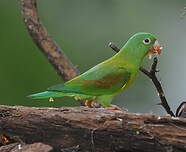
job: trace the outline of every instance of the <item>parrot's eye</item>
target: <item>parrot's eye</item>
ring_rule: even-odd
[[[146,44],[150,44],[151,40],[148,38],[147,38],[143,40],[143,43]]]

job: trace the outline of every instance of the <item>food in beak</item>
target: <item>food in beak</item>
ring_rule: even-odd
[[[158,42],[157,40],[156,40],[152,48],[150,49],[149,50],[147,54],[149,57],[150,60],[152,58],[152,54],[156,54],[160,55],[163,48]]]

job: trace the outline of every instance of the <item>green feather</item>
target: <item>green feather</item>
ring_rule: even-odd
[[[131,74],[124,68],[120,68],[116,66],[110,66],[116,61],[117,63],[117,60],[114,61],[110,60],[111,61],[100,65],[95,66],[94,68],[89,70],[85,73],[63,84],[54,86],[49,88],[48,90],[53,91],[60,91],[64,92],[68,91],[76,93],[84,94],[89,95],[99,95],[112,94],[118,91],[127,83],[130,78]],[[95,75],[95,71],[97,71],[96,73],[96,77]]]
[[[64,94],[60,92],[55,92],[57,91],[53,92],[55,91],[47,91],[43,92],[34,94],[27,96],[33,99],[43,99],[53,97],[54,98],[59,97],[63,97],[64,95]]]

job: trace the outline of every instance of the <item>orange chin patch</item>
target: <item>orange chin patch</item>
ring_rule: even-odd
[[[163,47],[159,45],[155,45],[153,48],[148,51],[148,55],[150,53],[151,54],[155,54],[156,53],[160,55]]]
[[[158,44],[155,45],[150,49],[149,50],[146,54],[145,56],[149,56],[149,60],[150,59],[152,58],[152,54],[156,54],[156,52],[159,56],[160,55],[163,48],[163,47]]]

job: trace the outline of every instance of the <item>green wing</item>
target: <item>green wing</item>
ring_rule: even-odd
[[[92,95],[109,95],[115,93],[121,89],[130,79],[131,73],[126,70],[126,68],[116,66],[112,65],[110,66],[103,64],[96,66],[79,76],[63,84],[54,86],[49,88],[48,90],[57,91],[68,92],[72,92],[81,94]]]

